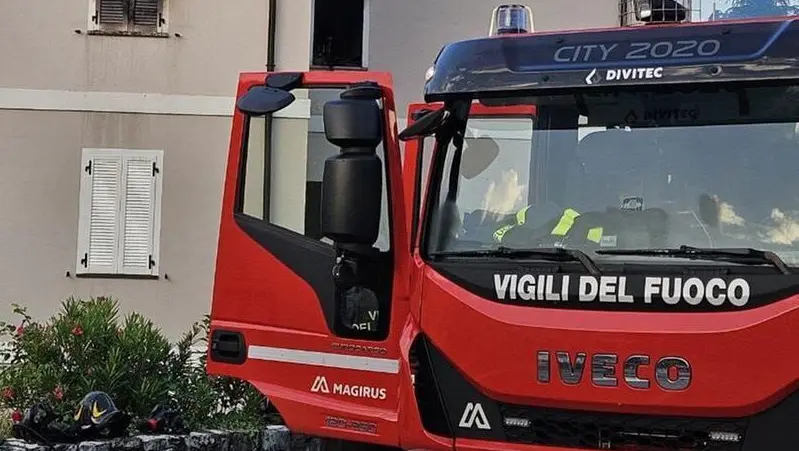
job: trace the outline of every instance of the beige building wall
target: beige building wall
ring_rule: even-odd
[[[201,1],[165,0],[164,25],[156,37],[90,35],[93,0],[5,0],[0,20],[0,138],[0,187],[7,195],[0,197],[0,320],[11,320],[11,303],[23,304],[38,320],[51,316],[67,296],[111,295],[121,300],[123,312],[138,311],[154,320],[173,338],[208,312],[212,288],[221,195],[237,77],[240,72],[265,70],[269,0]],[[79,277],[81,184],[85,182],[83,148],[157,149],[164,152],[160,164],[160,227],[157,231],[157,278]],[[407,103],[420,100],[424,73],[445,42],[486,35],[494,3],[477,0],[366,0],[367,68],[394,73],[399,118],[404,119]],[[274,121],[272,190],[271,213],[274,222],[302,232],[304,212],[296,206],[304,201],[307,181],[321,181],[321,162],[335,150],[324,142],[320,113],[325,96],[316,91],[309,102],[300,100]],[[311,50],[313,0],[277,0],[276,63],[278,70],[308,70]],[[531,2],[537,30],[616,25],[616,0],[538,0]],[[262,202],[256,189],[251,201]]]
[[[94,0],[5,0],[0,18],[0,153],[0,188],[6,193],[0,200],[0,320],[12,320],[11,303],[22,304],[36,319],[44,319],[58,310],[59,302],[69,296],[111,295],[121,300],[123,312],[138,311],[156,321],[173,338],[209,311],[224,172],[238,72],[265,70],[267,46],[268,0],[236,0],[235,7],[225,0],[194,1],[166,0],[164,15],[167,21],[157,37],[89,35]],[[162,149],[161,206],[157,278],[77,277],[81,181],[83,176],[82,148]],[[279,2],[278,21],[291,27],[277,27],[277,68],[307,69],[308,53],[307,42],[310,7],[306,1]]]

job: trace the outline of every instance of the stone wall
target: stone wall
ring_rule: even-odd
[[[321,444],[318,439],[291,433],[285,426],[268,426],[263,432],[233,432],[213,430],[193,433],[183,436],[143,435],[104,441],[96,441],[59,445],[49,447],[16,439],[9,439],[0,445],[0,451],[321,451]]]

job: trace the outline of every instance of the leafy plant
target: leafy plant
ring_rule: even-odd
[[[0,407],[23,412],[33,404],[45,400],[63,419],[68,419],[80,400],[90,391],[99,390],[107,392],[121,410],[128,412],[135,418],[145,416],[158,404],[180,409],[188,426],[194,429],[235,427],[248,429],[260,427],[264,422],[277,420],[266,415],[264,397],[248,383],[227,377],[209,377],[205,369],[205,354],[197,356],[194,350],[207,345],[209,319],[198,322],[173,346],[153,322],[139,314],[131,313],[120,320],[118,303],[111,298],[100,297],[87,300],[68,299],[62,303],[60,311],[44,323],[37,323],[18,304],[12,307],[21,320],[16,324],[0,323],[0,334],[9,345],[2,356],[7,365],[0,370]]]

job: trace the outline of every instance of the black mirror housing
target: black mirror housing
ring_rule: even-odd
[[[254,86],[238,99],[236,103],[237,109],[243,113],[250,116],[261,116],[279,111],[291,104],[295,100],[295,96],[291,93],[287,91],[266,86]]]
[[[342,153],[354,148],[371,148],[372,153],[382,140],[382,117],[379,107],[375,101],[360,99],[342,99],[327,102],[324,106],[323,116],[326,139],[332,144],[342,148]]]
[[[321,232],[327,237],[338,243],[372,246],[378,238],[381,207],[382,181],[382,161],[374,154],[354,153],[352,154],[340,154],[327,159],[325,163],[322,188]]]
[[[323,235],[339,244],[372,246],[378,238],[381,209],[383,174],[381,159],[376,155],[376,149],[382,139],[382,114],[376,100],[346,98],[329,102],[324,105],[323,117],[326,137],[329,142],[341,148],[340,153],[326,160],[323,174],[321,208],[321,231]]]

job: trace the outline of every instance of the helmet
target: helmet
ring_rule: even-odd
[[[82,435],[118,436],[126,429],[129,423],[130,419],[128,415],[118,409],[112,399],[107,393],[100,391],[94,391],[89,393],[82,399],[77,408],[73,417],[76,424]]]

